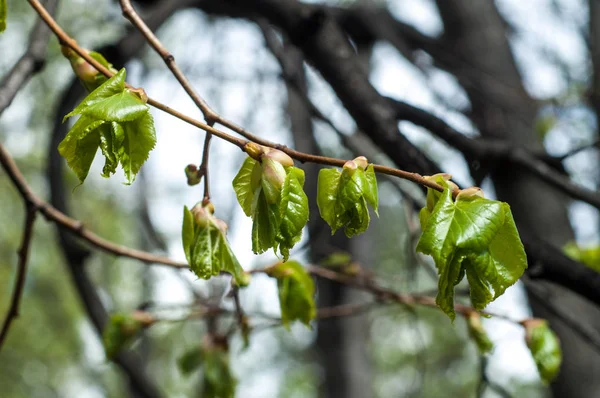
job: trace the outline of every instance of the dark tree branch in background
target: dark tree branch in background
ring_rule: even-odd
[[[11,104],[14,98],[20,90],[28,81],[31,77],[42,69],[46,61],[46,53],[50,30],[42,20],[38,20],[35,25],[30,35],[28,48],[25,53],[10,70],[0,84],[0,114]],[[57,4],[57,0],[47,0],[45,6],[51,15],[54,14]]]
[[[37,209],[27,202],[26,207],[26,214],[23,229],[23,234],[20,248],[18,253],[19,258],[11,302],[0,332],[0,352],[6,337],[9,329],[12,323],[19,315],[20,304],[26,279],[29,253],[33,234],[33,229],[35,220],[37,213]]]

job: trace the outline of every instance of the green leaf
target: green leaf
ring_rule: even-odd
[[[480,353],[485,354],[489,353],[493,348],[493,344],[489,338],[483,326],[481,321],[481,317],[478,313],[473,311],[466,318],[470,337],[474,340],[477,346]]]
[[[289,250],[301,239],[302,231],[308,220],[309,212],[308,199],[303,189],[304,177],[304,171],[295,167],[290,167],[283,185],[281,194],[280,213],[280,232],[278,239],[280,252],[285,262],[289,255]]]
[[[207,398],[234,398],[237,381],[231,370],[229,362],[229,356],[227,350],[220,347],[215,347],[207,349],[203,352],[203,371],[203,390],[201,396]]]
[[[180,370],[183,375],[187,376],[194,372],[195,370],[199,369],[203,362],[203,350],[199,347],[195,347],[185,352],[178,360],[177,362]]]
[[[315,289],[313,280],[301,264],[295,261],[289,261],[284,263],[280,263],[272,267],[268,271],[268,275],[277,279],[278,288],[282,320],[283,325],[289,329],[289,324],[295,320],[299,320],[309,327],[310,322],[316,315],[316,309],[314,299],[314,295]]]
[[[317,198],[317,202],[321,216],[329,225],[333,234],[340,228],[345,227],[345,234],[350,237],[363,233],[368,227],[370,219],[367,203],[369,203],[377,213],[378,203],[377,184],[373,166],[369,164],[366,171],[360,168],[352,169],[344,168],[342,172],[335,169],[320,169],[319,176]]]
[[[466,274],[470,287],[470,296],[474,307],[479,310],[501,295],[520,278],[527,266],[526,256],[509,207],[506,203],[490,200],[479,197],[459,197],[454,202],[450,189],[446,187],[431,212],[428,208],[421,210],[421,216],[423,233],[417,245],[417,251],[431,255],[438,269],[439,279],[436,303],[453,320],[455,316],[454,305],[454,286],[460,282]]]
[[[0,33],[2,32],[6,29],[7,11],[7,4],[6,0],[0,0]]]
[[[276,204],[269,204],[265,195],[261,187],[258,187],[254,195],[254,201],[252,207],[252,216],[253,220],[252,235],[252,249],[255,254],[260,254],[275,246],[278,233],[279,223],[279,211]]]
[[[184,206],[182,230],[182,241],[185,254],[191,269],[199,278],[208,279],[219,274],[224,271],[230,273],[239,285],[244,285],[247,279],[241,266],[230,248],[225,235],[226,227],[222,221],[213,216],[207,208],[198,203],[193,210],[202,213],[202,216],[195,218],[193,212]]]
[[[252,206],[254,195],[254,193],[258,186],[257,182],[253,182],[253,175],[258,174],[258,178],[260,178],[260,163],[250,157],[247,157],[241,167],[233,181],[233,187],[240,205],[247,217],[252,215]]]
[[[128,314],[116,313],[111,316],[103,331],[103,343],[107,358],[112,359],[121,351],[130,345],[143,327],[142,323]]]
[[[526,327],[526,342],[529,349],[535,362],[540,375],[542,379],[545,383],[550,383],[556,378],[559,372],[562,359],[562,353],[559,340],[553,331],[549,327],[546,321],[542,319],[529,319],[521,323]]]
[[[308,220],[308,199],[303,190],[305,176],[302,170],[292,166],[285,167],[277,161],[271,158],[264,158],[262,164],[248,157],[242,165],[233,182],[233,186],[239,203],[247,216],[251,216],[253,221],[252,234],[252,248],[254,253],[258,254],[263,253],[271,248],[280,252],[284,260],[288,259],[290,249],[300,240],[302,231]]]
[[[86,178],[98,147],[100,147],[105,159],[102,175],[108,177],[115,173],[117,167],[120,163],[127,179],[126,184],[131,184],[156,143],[156,133],[154,127],[154,122],[148,107],[136,94],[125,88],[125,69],[124,68],[87,96],[74,110],[65,116],[65,118],[80,114],[79,120],[75,123],[59,146],[59,152],[67,161],[82,183]]]
[[[563,251],[571,258],[582,263],[595,271],[600,272],[600,246],[580,247],[574,242],[569,242],[563,247]]]

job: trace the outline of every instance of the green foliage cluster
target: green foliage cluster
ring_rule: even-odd
[[[549,383],[557,377],[560,369],[560,365],[562,361],[562,352],[559,341],[556,335],[550,328],[546,320],[540,319],[529,319],[523,322],[526,330],[526,343],[532,355],[540,375],[542,379],[545,383]]]
[[[344,232],[350,238],[367,230],[370,222],[370,217],[367,204],[373,207],[376,214],[378,207],[378,195],[376,178],[373,165],[368,165],[366,158],[361,156],[347,162],[343,167],[341,172],[336,169],[322,169],[319,174],[317,201],[321,216],[331,228],[333,234],[340,228],[345,227]]]
[[[309,214],[308,199],[303,189],[305,177],[304,171],[293,166],[293,161],[283,152],[269,148],[264,148],[265,153],[260,162],[250,157],[246,158],[241,168],[233,181],[233,186],[240,204],[245,214],[253,219],[252,236],[252,249],[254,253],[259,254],[273,248],[275,252],[279,251],[284,260],[288,259],[290,250],[301,238],[302,231],[308,220]]]
[[[244,285],[246,281],[243,269],[229,246],[226,237],[227,226],[224,222],[213,215],[214,206],[210,203],[205,206],[199,203],[190,210],[184,206],[182,234],[182,239],[185,255],[192,270],[199,278],[208,279],[219,274],[223,271],[230,273],[239,285]]]
[[[66,119],[75,115],[82,115],[71,128],[58,148],[60,154],[66,159],[69,166],[83,183],[88,174],[96,153],[99,147],[105,157],[105,164],[101,175],[108,177],[115,173],[117,167],[120,163],[129,185],[133,182],[143,163],[147,160],[149,153],[155,146],[156,138],[153,119],[148,107],[141,95],[125,86],[126,69],[121,69],[118,73],[94,90],[71,112],[64,117]]]
[[[179,368],[183,374],[188,375],[192,373],[201,367],[203,368],[203,374],[202,397],[213,398],[234,398],[237,381],[232,372],[229,362],[229,357],[228,346],[221,344],[216,344],[210,341],[205,341],[202,347],[195,347],[185,353],[179,359]]]
[[[454,200],[448,175],[437,175],[430,178],[446,188],[442,193],[428,188],[427,205],[419,214],[423,232],[416,249],[421,253],[432,255],[438,271],[439,279],[436,303],[453,321],[455,317],[454,302],[454,287],[466,276],[470,286],[470,295],[473,306],[479,310],[484,308],[518,280],[527,267],[527,259],[508,204],[483,198],[480,189],[462,190]]]

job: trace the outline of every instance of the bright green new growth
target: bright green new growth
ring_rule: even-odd
[[[96,153],[99,147],[105,157],[105,163],[102,174],[105,178],[115,173],[117,166],[121,165],[127,179],[127,184],[131,184],[156,143],[156,137],[153,118],[150,113],[148,105],[135,93],[125,87],[125,68],[121,70],[86,97],[73,111],[66,115],[64,119],[77,115],[81,115],[58,147],[59,153],[66,159],[69,166],[77,175],[82,184],[88,174]]]
[[[239,285],[248,284],[243,269],[229,246],[226,237],[226,227],[225,223],[213,216],[210,206],[203,207],[199,203],[191,211],[186,207],[184,207],[182,234],[183,247],[188,262],[192,270],[199,278],[208,279],[219,274],[223,271],[230,273]]]
[[[563,247],[563,251],[571,258],[582,263],[595,271],[600,272],[600,246],[597,245],[588,247],[582,247],[578,246],[576,242],[569,242]]]
[[[470,295],[473,306],[480,311],[500,295],[520,278],[527,266],[527,259],[508,204],[502,202],[485,199],[477,194],[459,194],[454,201],[449,185],[443,177],[437,176],[435,181],[446,187],[442,193],[428,189],[427,206],[420,211],[420,219],[423,232],[416,249],[420,252],[433,256],[439,275],[438,292],[435,302],[453,321],[455,317],[454,302],[454,287],[466,276],[470,286]]]
[[[103,331],[103,343],[106,355],[108,359],[112,359],[122,350],[128,347],[143,328],[143,323],[135,319],[129,314],[116,313],[111,316]]]
[[[301,264],[295,261],[289,261],[284,263],[280,263],[272,267],[267,271],[268,275],[277,279],[278,289],[282,320],[283,325],[289,329],[289,324],[295,320],[299,320],[309,327],[310,322],[316,315],[316,308],[314,300],[315,289],[313,280]]]
[[[546,383],[552,382],[557,376],[559,372],[562,359],[562,353],[559,340],[553,331],[549,327],[546,321],[541,319],[530,319],[522,322],[526,329],[526,342],[534,360],[542,380]]]
[[[245,214],[253,219],[252,236],[252,248],[254,253],[259,254],[273,248],[276,254],[278,249],[285,262],[289,257],[289,251],[301,239],[302,231],[308,220],[309,211],[308,206],[308,199],[303,189],[305,177],[303,170],[292,166],[285,166],[275,160],[263,158],[261,163],[248,156],[233,181],[233,186],[238,200]]]
[[[6,29],[7,11],[7,4],[6,0],[0,0],[0,33],[2,32]]]
[[[372,164],[367,166],[365,157],[360,157],[346,163],[341,172],[337,169],[321,169],[318,178],[317,202],[321,216],[330,226],[333,234],[340,228],[345,227],[344,232],[349,238],[367,230],[370,220],[367,204],[372,206],[377,215],[378,205],[378,198],[376,178]]]
[[[474,340],[480,353],[485,354],[489,353],[493,348],[493,344],[489,338],[483,326],[481,320],[481,316],[477,312],[473,311],[468,315],[466,319],[469,333],[470,337]]]

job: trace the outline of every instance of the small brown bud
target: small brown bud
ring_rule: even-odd
[[[368,166],[368,162],[367,158],[363,156],[358,156],[360,157],[356,157],[353,161],[355,162],[357,166],[363,170],[367,170],[366,169]]]

